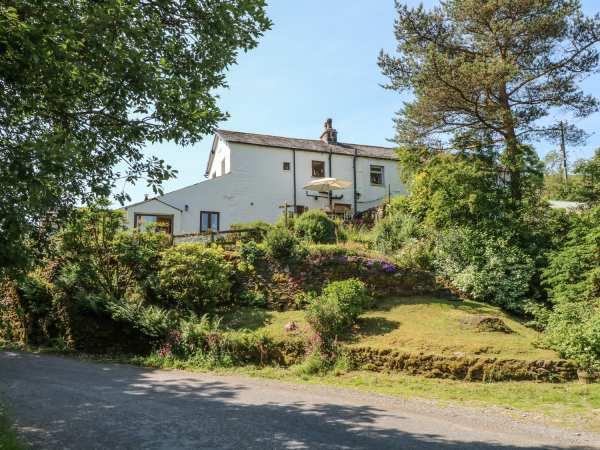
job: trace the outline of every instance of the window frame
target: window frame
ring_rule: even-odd
[[[154,217],[157,219],[161,218],[162,219],[169,219],[169,226],[167,234],[173,235],[174,219],[174,215],[165,214],[145,213],[134,213],[134,229],[139,230],[139,218],[145,216],[149,216]],[[158,231],[158,226],[157,229]]]
[[[286,161],[284,161],[282,167],[284,172],[285,171],[290,171],[291,169],[291,163]]]
[[[324,178],[325,176],[325,161],[319,160],[311,160],[311,174],[312,178]],[[319,165],[322,172],[322,175],[316,175],[315,172],[315,162]]]
[[[202,233],[211,231],[216,232],[220,231],[220,212],[218,211],[206,211],[202,210],[200,211],[199,222],[199,231]],[[217,218],[217,229],[215,230],[210,228],[205,230],[202,229],[202,215],[204,214],[208,214],[209,216],[209,223],[212,223],[212,219],[211,216],[216,214]]]
[[[385,166],[381,165],[374,164],[370,164],[370,168],[369,173],[370,184],[373,186],[385,186]],[[379,183],[374,182],[373,179],[374,172],[373,171],[374,168],[380,169],[380,171],[378,174],[381,178],[381,182]]]

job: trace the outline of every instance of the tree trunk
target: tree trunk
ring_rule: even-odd
[[[509,166],[511,197],[516,202],[520,202],[522,198],[521,174],[522,170],[520,161],[519,148],[519,144],[512,128],[511,127],[509,134],[506,145],[507,158]]]
[[[522,199],[521,172],[522,172],[519,143],[516,136],[514,120],[507,93],[506,84],[502,83],[500,87],[499,98],[501,107],[504,109],[504,119],[503,121],[504,135],[506,142],[506,154],[510,179],[511,197],[515,203],[519,203]]]

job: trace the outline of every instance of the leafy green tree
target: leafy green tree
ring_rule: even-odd
[[[539,122],[552,108],[564,107],[578,116],[585,116],[597,110],[597,100],[583,93],[577,82],[596,68],[599,58],[596,45],[600,37],[600,17],[584,17],[578,0],[447,0],[429,12],[422,7],[410,8],[397,1],[398,18],[395,27],[398,56],[380,53],[379,64],[384,74],[390,78],[389,89],[413,92],[414,100],[405,103],[397,118],[397,142],[410,147],[421,144],[434,148],[446,148],[448,140],[457,134],[470,133],[481,140],[488,139],[503,150],[502,163],[508,173],[512,199],[519,203],[523,195],[522,175],[523,163],[521,142],[528,138],[549,136],[555,127],[544,127]]]
[[[0,194],[0,260],[5,267],[22,264],[25,253],[24,237],[35,237],[78,205],[94,198],[108,196],[118,182],[132,182],[143,176],[155,192],[159,192],[161,181],[174,175],[173,169],[161,160],[143,156],[143,145],[169,140],[181,145],[194,144],[226,116],[217,106],[215,90],[226,86],[224,71],[234,63],[239,51],[253,48],[262,34],[272,25],[265,15],[265,0],[139,0],[67,1],[7,0],[0,5]],[[118,197],[124,201],[128,196],[122,192]]]
[[[510,206],[510,187],[506,181],[506,174],[496,163],[496,156],[484,150],[458,153],[432,152],[425,149],[417,150],[405,148],[399,150],[400,162],[404,181],[409,185],[411,194],[405,202],[409,213],[419,218],[424,225],[438,229],[461,225],[482,229],[487,228],[514,227],[521,219],[520,214],[516,214]],[[528,146],[520,146],[523,169],[521,179],[522,188],[529,208],[535,206],[539,198],[543,180],[542,165],[533,149]]]

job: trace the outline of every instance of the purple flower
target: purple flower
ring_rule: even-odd
[[[397,267],[393,264],[387,262],[383,262],[382,264],[382,268],[384,272],[389,273],[394,273],[397,271]]]

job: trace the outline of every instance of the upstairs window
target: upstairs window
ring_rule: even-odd
[[[220,221],[220,216],[219,212],[205,211],[201,211],[200,216],[200,232],[219,231]]]
[[[383,186],[384,184],[384,166],[375,165],[371,165],[370,168],[370,181],[372,185]]]
[[[322,178],[325,177],[325,162],[323,161],[314,161],[313,159],[312,164],[312,177],[318,178]]]
[[[290,162],[283,162],[283,170],[285,171],[289,171],[290,169]]]

